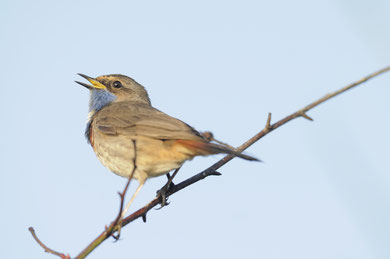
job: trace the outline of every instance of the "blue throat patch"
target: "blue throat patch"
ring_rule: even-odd
[[[116,96],[107,91],[103,90],[91,90],[90,94],[89,111],[90,112],[96,111],[94,112],[96,112],[103,108],[105,106],[109,104],[116,99]]]
[[[116,99],[116,96],[104,90],[96,90],[94,89],[90,91],[90,93],[89,112],[87,124],[85,131],[85,136],[87,139],[88,143],[90,143],[90,128],[92,120],[93,115],[104,107],[112,102]]]

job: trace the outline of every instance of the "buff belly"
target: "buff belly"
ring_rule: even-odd
[[[93,147],[97,156],[103,165],[116,174],[126,178],[130,177],[134,169],[134,165],[136,165],[136,169],[134,173],[133,178],[139,181],[145,180],[145,179],[162,175],[181,166],[185,160],[192,159],[192,155],[188,154],[176,146],[174,141],[166,141],[142,137],[127,138],[102,134],[98,134],[94,139],[94,143]]]

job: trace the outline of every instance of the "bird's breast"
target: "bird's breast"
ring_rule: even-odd
[[[104,166],[116,174],[125,177],[129,177],[134,167],[135,148],[134,143],[131,139],[127,139],[122,137],[107,135],[103,133],[99,132],[97,128],[91,126],[90,141],[95,153]],[[138,178],[135,174],[134,178],[137,179]]]
[[[89,142],[91,145],[93,149],[95,149],[94,146],[94,135],[92,129],[92,127],[89,127],[88,131],[89,133],[88,132],[89,138]]]
[[[121,176],[126,177],[130,176],[134,167],[137,169],[134,175],[134,179],[157,177],[181,166],[184,161],[192,158],[192,154],[187,154],[177,148],[173,141],[165,141],[137,136],[119,135],[108,135],[101,132],[96,127],[91,127],[90,137],[90,141],[97,156],[104,166],[105,166],[113,172]]]

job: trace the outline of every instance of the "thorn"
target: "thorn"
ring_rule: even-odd
[[[142,217],[143,222],[146,223],[146,214],[143,214]]]
[[[269,111],[268,116],[266,124],[266,127],[267,129],[271,129],[271,115],[272,115]]]
[[[210,174],[211,175],[220,176],[223,174],[217,171],[213,170]]]
[[[308,120],[312,121],[314,120],[305,113],[303,111],[300,115],[304,118]]]

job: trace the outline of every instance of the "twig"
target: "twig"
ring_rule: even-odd
[[[91,243],[88,247],[83,250],[77,258],[84,258],[100,244],[104,240],[111,236],[118,241],[119,237],[119,233],[117,236],[112,235],[121,228],[117,225],[121,220],[125,197],[125,196],[135,171],[135,166],[127,182],[123,191],[118,193],[120,197],[120,205],[118,214],[113,222],[107,227],[106,227],[104,232],[96,239],[96,243]],[[39,240],[32,226],[28,229],[37,243],[47,252],[58,256],[64,259],[70,259],[70,254],[66,255],[62,253],[57,252],[49,248]]]
[[[120,220],[122,216],[123,207],[124,205],[125,195],[127,191],[131,181],[132,180],[135,169],[135,166],[134,168],[131,175],[130,176],[122,193],[118,192],[118,193],[120,197],[120,205],[118,214],[114,221],[110,224],[110,226],[106,229],[107,235],[113,236],[114,239],[119,240],[120,233],[116,236],[113,235],[114,231],[113,231],[115,226],[117,225]]]
[[[307,112],[320,104],[338,95],[375,77],[386,72],[390,71],[390,66],[389,66],[371,74],[336,91],[326,95],[323,97],[313,102],[301,109],[280,120],[273,124],[271,124],[271,113],[269,113],[266,124],[264,129],[251,138],[236,149],[239,153],[243,151],[263,137],[272,131],[292,120],[301,117],[312,120],[306,113]],[[234,156],[228,155],[217,162],[208,168],[176,185],[166,193],[166,198],[177,192],[211,175],[220,175],[215,171],[234,158]],[[126,225],[138,218],[143,216],[151,209],[159,203],[159,199],[156,198],[143,207],[127,217],[123,221],[122,226]]]
[[[269,133],[290,121],[299,117],[302,117],[309,120],[313,119],[305,113],[322,103],[346,91],[390,70],[390,66],[373,73],[332,93],[328,94],[273,124],[271,124],[271,114],[269,112],[265,128],[236,149],[240,153]],[[234,158],[234,156],[228,155],[223,158],[205,170],[187,179],[180,183],[175,185],[166,192],[166,198],[181,190],[211,175],[221,175],[216,170],[224,165]],[[146,215],[148,211],[160,203],[159,197],[157,197],[143,207],[133,213],[127,217],[123,219],[121,227],[123,227],[135,220],[141,217],[146,222]],[[77,259],[84,258],[106,239],[110,236],[105,230],[85,249],[75,258]],[[118,230],[118,224],[112,228],[113,233]],[[36,238],[37,241],[46,251],[46,247]],[[61,255],[60,253],[55,255]]]
[[[56,251],[49,248],[41,241],[40,240],[37,236],[33,227],[29,227],[29,229],[28,229],[31,233],[36,242],[43,248],[45,252],[58,256],[63,259],[70,259],[70,256]]]
[[[106,239],[111,236],[115,239],[118,240],[120,236],[120,231],[122,227],[122,220],[121,222],[124,202],[126,192],[127,192],[129,185],[134,175],[136,168],[136,154],[137,156],[136,147],[136,143],[137,142],[133,141],[134,151],[133,165],[134,165],[132,172],[123,191],[120,195],[121,199],[119,212],[116,218],[104,232],[99,235],[96,239],[81,252],[76,258],[84,258]],[[117,232],[118,230],[118,235],[114,237],[113,233]]]

